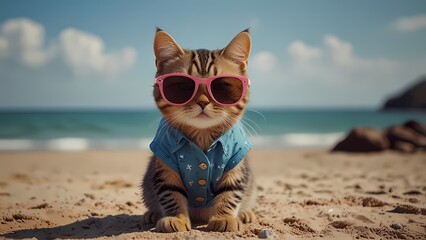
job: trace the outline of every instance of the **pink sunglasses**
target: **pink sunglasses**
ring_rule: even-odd
[[[159,85],[160,92],[163,98],[168,104],[178,106],[184,105],[190,102],[196,95],[200,84],[204,84],[207,86],[208,92],[212,99],[217,103],[224,106],[235,106],[245,95],[247,88],[250,84],[250,80],[246,77],[237,75],[227,74],[219,75],[207,78],[200,78],[182,73],[172,73],[159,76],[155,79],[155,83]]]

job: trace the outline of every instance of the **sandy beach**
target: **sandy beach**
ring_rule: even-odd
[[[15,239],[31,238],[44,239],[86,239],[90,238],[149,239],[257,239],[260,231],[266,229],[272,233],[271,237],[277,239],[321,238],[328,239],[426,239],[426,153],[404,154],[389,151],[384,153],[360,154],[330,153],[325,149],[295,150],[253,149],[249,157],[257,180],[258,193],[257,222],[246,225],[244,231],[233,233],[213,233],[205,231],[205,225],[194,226],[190,232],[167,234],[155,232],[154,225],[142,226],[141,219],[146,209],[141,202],[139,184],[150,155],[149,151],[100,151],[78,152],[0,152],[0,238]]]

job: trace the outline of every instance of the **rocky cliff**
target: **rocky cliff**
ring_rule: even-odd
[[[419,110],[426,111],[426,76],[417,83],[411,87],[407,89],[398,95],[391,98],[387,100],[381,110]]]

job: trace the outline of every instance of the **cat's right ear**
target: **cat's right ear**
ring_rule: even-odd
[[[168,61],[177,59],[185,53],[182,49],[170,35],[164,31],[158,28],[157,29],[154,40],[154,52],[156,59],[156,65],[159,70],[160,66],[166,64]]]
[[[227,47],[222,50],[221,54],[227,58],[241,65],[242,69],[246,69],[250,53],[251,45],[251,41],[249,31],[250,30],[246,29],[233,38],[231,42],[227,45]]]

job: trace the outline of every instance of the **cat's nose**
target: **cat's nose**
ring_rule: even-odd
[[[200,101],[196,103],[204,110],[206,106],[211,102],[208,101]]]

